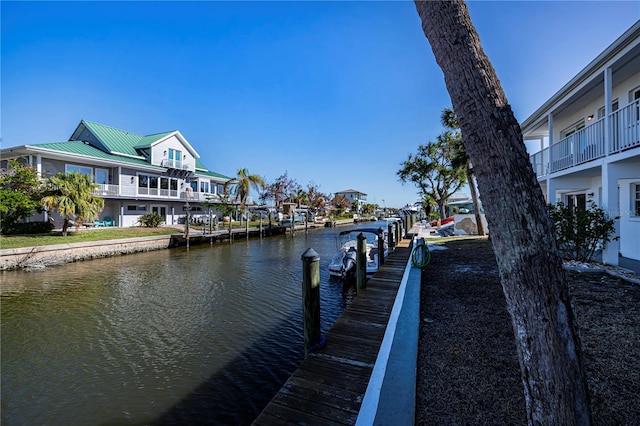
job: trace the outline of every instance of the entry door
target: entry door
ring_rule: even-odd
[[[166,218],[167,212],[167,208],[166,206],[152,205],[151,207],[151,211],[156,213],[162,218],[165,223],[167,223]]]

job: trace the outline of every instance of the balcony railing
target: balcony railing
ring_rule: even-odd
[[[192,170],[192,166],[186,163],[185,163],[181,160],[163,159],[160,166],[164,167],[188,171],[194,171]]]
[[[640,100],[638,100],[622,109],[616,111],[611,114],[611,124],[612,132],[611,143],[609,149],[610,154],[616,153],[633,147],[640,146]]]
[[[119,185],[105,184],[98,184],[98,187],[94,192],[95,195],[119,195]]]
[[[204,202],[209,201],[213,203],[219,202],[219,198],[215,194],[199,192],[193,192],[181,191],[180,194],[180,200],[184,201]]]
[[[592,124],[568,136],[547,148],[530,156],[531,163],[538,177],[566,169],[632,148],[640,146],[640,99],[622,109],[616,111],[609,115],[610,137],[609,146],[605,148],[605,118],[599,119]]]

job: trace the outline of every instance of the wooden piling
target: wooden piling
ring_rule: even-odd
[[[321,334],[320,311],[320,258],[317,252],[313,248],[309,248],[301,255],[302,263],[302,272],[303,320],[304,342],[304,353],[306,358],[309,353],[309,349],[320,342]]]
[[[377,242],[378,248],[378,267],[384,265],[384,245],[385,241],[384,236],[384,230],[381,226],[378,231],[378,238]]]
[[[367,262],[366,255],[366,238],[361,232],[357,237],[356,272],[357,293],[366,288],[366,266]]]
[[[394,239],[394,224],[390,223],[387,228],[387,236],[388,240],[387,242],[388,246],[388,250],[391,252],[395,246]]]

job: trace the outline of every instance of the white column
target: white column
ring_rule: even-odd
[[[620,219],[616,219],[620,216],[618,180],[622,177],[623,171],[621,167],[614,164],[609,164],[605,163],[602,167],[602,207],[610,219],[614,219],[615,219],[615,232],[612,238],[620,236]],[[618,265],[618,258],[620,245],[618,240],[614,240],[609,242],[602,255],[602,259],[603,263],[611,265]]]
[[[40,178],[42,177],[42,159],[41,155],[37,155],[36,160],[36,167],[37,177]]]
[[[609,116],[612,112],[612,71],[611,67],[607,67],[604,71],[604,106],[605,110],[604,131],[604,154],[608,155],[611,150],[611,137],[612,133],[610,117]]]
[[[546,183],[547,181],[547,202],[555,205],[558,201],[556,191],[557,193],[557,179],[551,178],[547,178]]]

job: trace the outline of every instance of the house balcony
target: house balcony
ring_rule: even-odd
[[[192,166],[186,163],[181,160],[163,159],[160,165],[167,168],[166,173],[167,176],[187,180],[194,175],[194,171]]]
[[[622,109],[613,112],[608,117],[599,119],[588,126],[566,137],[546,148],[530,156],[531,163],[538,177],[544,176],[564,170],[598,159],[634,148],[640,147],[640,99]],[[607,145],[605,135],[605,120],[608,120],[610,137]]]
[[[120,192],[119,185],[107,184],[98,184],[98,189],[97,187],[93,194],[100,196],[116,196],[120,195]]]
[[[133,197],[164,198],[171,201],[210,202],[216,203],[220,201],[215,194],[173,189],[149,188],[139,188],[132,186],[123,186],[108,184],[100,184],[94,192],[95,195],[105,197]]]

